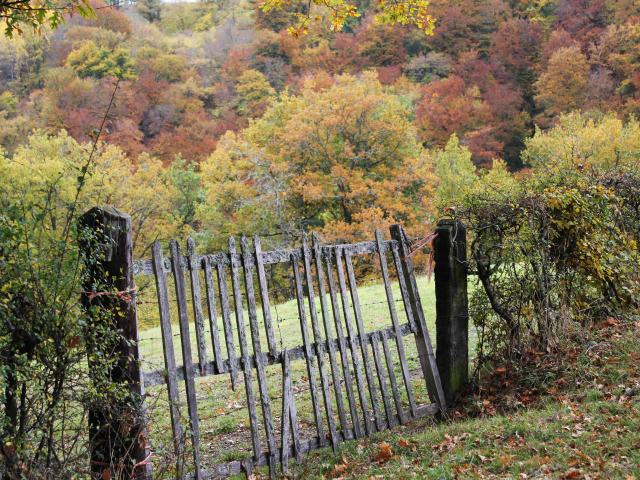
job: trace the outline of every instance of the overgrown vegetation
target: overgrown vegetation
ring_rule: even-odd
[[[640,289],[640,126],[639,122],[640,10],[636,2],[559,0],[514,2],[470,0],[460,2],[411,0],[356,5],[346,2],[235,1],[162,4],[156,0],[141,0],[135,5],[72,2],[0,2],[0,19],[9,35],[0,37],[0,474],[9,478],[58,478],[85,475],[88,467],[87,412],[125,394],[111,384],[109,354],[97,359],[90,346],[100,340],[108,351],[118,335],[80,307],[80,294],[86,289],[84,264],[97,260],[80,256],[78,216],[90,207],[106,203],[132,214],[135,256],[147,256],[152,241],[192,235],[204,249],[222,249],[228,235],[264,235],[264,249],[297,243],[300,229],[319,232],[327,243],[369,239],[374,229],[401,222],[412,236],[425,237],[441,215],[459,218],[469,227],[469,271],[478,284],[471,291],[471,317],[478,334],[476,389],[487,388],[486,372],[504,372],[529,390],[542,389],[553,366],[543,361],[576,349],[575,330],[589,332],[604,320],[615,326],[637,314]],[[546,409],[510,419],[443,427],[398,447],[417,473],[427,475],[512,475],[535,472],[555,475],[560,469],[529,465],[513,429],[549,420],[549,429],[530,434],[538,449],[550,448],[552,461],[561,462],[568,450],[548,447],[550,439],[574,420],[573,413],[610,420],[621,429],[638,426],[621,412],[621,403],[635,414],[637,405],[616,392],[617,404],[594,393],[593,403],[563,403],[573,414],[551,418]],[[475,445],[475,436],[460,438],[462,453],[444,437],[444,429],[481,428],[516,442],[507,462]],[[626,448],[638,439],[622,429],[614,454],[636,459]],[[427,457],[412,446],[431,441],[446,445]],[[603,474],[635,473],[628,462],[620,462]],[[301,472],[331,473],[307,463]],[[582,452],[596,463],[597,449]]]
[[[637,308],[640,289],[640,275],[638,198],[640,193],[640,178],[637,174],[639,126],[635,120],[625,125],[609,115],[596,120],[576,115],[561,118],[560,124],[546,133],[539,132],[528,142],[523,157],[532,167],[517,180],[499,165],[468,184],[466,193],[457,193],[455,216],[463,220],[471,230],[470,266],[483,288],[475,291],[471,300],[472,317],[480,333],[480,357],[504,356],[515,361],[526,347],[546,351],[558,345],[569,325],[576,322],[587,328],[593,320],[609,315],[614,316]]]

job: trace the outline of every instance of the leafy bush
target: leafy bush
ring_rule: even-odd
[[[604,315],[619,315],[637,307],[640,290],[639,213],[640,176],[637,172],[638,150],[630,147],[634,140],[628,133],[638,128],[633,120],[625,125],[609,116],[596,120],[574,115],[563,119],[559,126],[546,133],[539,132],[528,143],[524,159],[536,159],[531,170],[517,179],[498,164],[467,187],[454,212],[470,228],[470,271],[477,275],[481,287],[474,291],[470,302],[471,314],[480,332],[480,358],[503,356],[514,360],[525,348],[552,349],[562,337],[569,325],[575,323],[585,326]]]

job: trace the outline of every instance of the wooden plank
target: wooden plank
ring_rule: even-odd
[[[291,260],[294,276],[297,303],[305,353],[307,369],[310,384],[312,401],[315,421],[318,437],[326,444],[320,408],[320,403],[315,374],[314,355],[312,349],[312,343],[309,334],[306,318],[303,291],[298,265],[298,261],[292,254]]]
[[[396,347],[398,351],[399,359],[401,366],[402,375],[410,406],[411,415],[415,417],[416,409],[416,405],[413,392],[410,373],[408,367],[404,346],[403,337],[398,318],[394,299],[389,277],[386,255],[382,247],[383,243],[381,232],[377,229],[375,233],[378,246],[378,252],[387,301],[395,335]],[[399,257],[396,249],[393,251],[394,259],[398,257],[396,264],[398,267]],[[413,316],[408,314],[410,326]],[[390,377],[395,381],[395,372],[392,377],[390,370]],[[398,412],[402,420],[401,408]],[[393,393],[398,393],[395,388]],[[400,274],[398,278],[404,278]],[[401,285],[405,284],[403,279]],[[407,313],[411,310],[409,306]],[[386,341],[385,337],[382,341]],[[404,305],[408,306],[408,303]]]
[[[383,350],[387,366],[390,382],[398,419],[401,424],[406,424],[407,420],[402,405],[399,388],[398,388],[393,359],[391,355],[386,335],[382,334],[380,336],[382,340]],[[410,406],[412,414],[415,418],[416,412],[416,408],[411,387],[409,383],[408,391],[411,392],[410,401]]]
[[[213,371],[218,374],[227,372],[226,371],[224,360],[221,349],[217,317],[215,295],[211,265],[209,260],[206,256],[203,260],[204,264],[204,272],[207,301],[207,305],[209,317],[210,332],[214,355],[214,360],[215,362]]]
[[[366,331],[364,326],[355,277],[351,256],[348,252],[344,252],[344,256],[352,302],[355,315],[355,319],[359,337],[366,377],[375,419],[377,430],[384,429],[384,424],[382,418],[377,396],[376,380],[373,374],[368,351],[368,343],[366,340]]]
[[[367,241],[357,243],[349,244],[329,245],[320,247],[322,256],[329,256],[333,255],[333,249],[337,247],[349,252],[352,255],[362,255],[374,253],[377,247],[375,241]],[[296,258],[301,258],[302,254],[301,249],[282,249],[279,250],[263,252],[262,257],[263,265],[282,263],[288,263],[293,254]],[[211,266],[221,264],[228,267],[233,262],[238,266],[242,266],[242,260],[239,254],[231,257],[225,252],[218,252],[197,257],[198,264],[198,268],[201,268],[202,262],[204,256],[209,257]],[[152,275],[153,271],[152,260],[136,260],[133,264],[133,271],[134,275]],[[384,241],[384,249],[389,249],[391,245],[396,244],[395,240]],[[163,263],[166,274],[171,272],[171,265],[166,261]],[[183,267],[188,266],[183,263]]]
[[[204,317],[202,309],[202,300],[201,295],[199,273],[197,267],[196,251],[195,242],[192,237],[187,239],[189,263],[189,271],[191,287],[191,293],[193,308],[195,326],[196,340],[198,354],[200,374],[205,375],[207,372],[207,367],[208,363],[207,358],[206,338],[205,334]]]
[[[335,282],[333,276],[333,272],[331,256],[326,258],[327,268],[327,274],[331,304],[332,305],[334,321],[336,329],[338,346],[341,358],[341,362],[349,406],[355,436],[359,439],[362,435],[362,431],[357,410],[353,386],[353,380],[350,372],[348,352],[345,337],[343,332]]]
[[[392,428],[396,423],[395,413],[393,411],[389,394],[387,387],[386,373],[382,362],[378,344],[380,340],[378,335],[370,336],[370,341],[372,346],[374,361],[378,378],[380,384],[387,422],[388,428]]]
[[[160,241],[154,241],[152,248],[152,257],[155,274],[156,287],[158,302],[165,369],[162,380],[166,381],[175,455],[177,464],[176,468],[177,476],[181,478],[184,472],[183,457],[184,448],[183,427],[180,421],[179,402],[179,396],[176,378],[176,368],[169,300],[166,274],[163,265],[163,256]]]
[[[317,356],[326,415],[330,433],[331,441],[334,451],[337,449],[338,439],[336,432],[335,422],[333,415],[332,401],[329,388],[329,382],[325,366],[325,362],[324,358],[325,352],[323,339],[320,330],[317,315],[314,290],[313,285],[313,277],[311,269],[311,253],[309,249],[307,236],[303,232],[303,260],[305,273],[305,277],[312,328],[314,335]]]
[[[397,245],[392,246],[392,254],[396,270],[404,308],[407,319],[411,327],[413,333],[417,333],[417,329],[414,316],[405,276],[402,272],[403,271],[402,262],[400,258],[399,249]]]
[[[336,247],[335,252],[336,266],[340,288],[343,307],[343,311],[349,337],[351,351],[356,377],[356,381],[365,422],[365,429],[367,436],[374,432],[370,417],[368,402],[366,396],[364,381],[361,364],[360,354],[356,340],[357,335],[352,321],[349,302],[349,298],[345,281],[344,272],[342,264],[342,251]]]
[[[190,423],[190,429],[194,464],[196,479],[200,479],[201,469],[199,424],[197,408],[196,392],[193,371],[192,357],[186,294],[184,279],[184,274],[178,242],[172,239],[170,246],[172,269],[174,277],[175,290],[178,307],[178,314],[183,363],[185,371],[185,385],[187,404]]]
[[[263,419],[269,450],[269,456],[270,460],[269,465],[270,477],[275,479],[276,473],[276,447],[273,422],[271,413],[270,400],[264,364],[262,360],[262,351],[260,339],[260,330],[257,317],[257,312],[254,287],[253,284],[253,269],[250,262],[251,254],[247,239],[244,235],[241,239],[241,244],[244,263],[244,270],[245,291],[247,300],[249,321],[250,327],[255,361],[258,377],[258,384],[260,393]]]
[[[165,369],[158,369],[153,371],[143,372],[144,384],[146,388],[160,385],[165,383]],[[282,361],[281,352],[274,358],[264,352],[261,353],[263,362],[265,366],[278,364]],[[303,345],[289,349],[289,354],[291,359],[305,359],[305,351]],[[402,337],[412,334],[409,324],[405,322],[400,328]],[[389,339],[394,338],[395,334],[392,327],[385,329],[379,331]],[[180,380],[184,380],[184,367],[180,365],[176,367],[176,377]],[[236,358],[232,365],[237,369],[242,368],[241,361]],[[331,340],[335,348],[340,348],[340,339]],[[228,359],[224,361],[224,366],[228,371],[232,367]],[[214,366],[212,360],[209,363],[209,370],[212,371]],[[254,356],[250,354],[250,360],[252,364],[255,362]],[[368,338],[376,332],[369,332],[365,335]],[[199,372],[195,369],[194,376],[196,377],[200,376]],[[324,343],[327,349],[329,348],[326,341]],[[356,335],[356,341],[359,342],[359,337]]]
[[[391,236],[398,242],[398,246],[402,268],[398,272],[399,276],[404,275],[406,279],[410,302],[417,328],[416,341],[423,371],[431,399],[438,404],[441,410],[442,414],[446,413],[447,405],[438,370],[437,365],[424,315],[419,292],[416,281],[412,262],[410,257],[409,244],[403,229],[400,225],[391,225]]]
[[[281,421],[282,422],[281,433],[281,442],[280,457],[282,466],[282,470],[286,475],[288,468],[288,460],[291,448],[298,461],[301,459],[302,452],[299,435],[299,426],[297,420],[297,414],[295,404],[295,398],[293,394],[290,367],[290,358],[286,349],[282,352],[283,358],[283,397]],[[290,431],[293,441],[292,445],[289,444]]]
[[[274,332],[269,299],[268,286],[265,273],[264,264],[262,259],[263,255],[260,238],[255,235],[254,240],[255,262],[257,267],[257,271],[262,308],[264,324],[266,332],[268,347],[270,355],[275,357],[277,353],[276,341]]]
[[[329,317],[331,314],[328,309],[323,274],[323,267],[319,241],[317,236],[314,232],[313,237],[313,253],[316,269],[316,275],[318,284],[322,315],[326,341],[328,348],[333,383],[341,428],[345,432],[348,428],[346,414],[340,385],[341,381],[337,362],[335,345],[333,341],[333,335],[331,331]]]
[[[249,414],[250,426],[254,455],[254,460],[259,458],[261,451],[258,423],[253,385],[253,375],[252,377],[253,366],[249,354],[244,323],[242,299],[238,270],[238,265],[231,263],[231,276],[234,299],[235,314],[239,339],[242,362],[242,367],[244,374],[245,391]],[[236,254],[235,238],[230,237],[228,242],[230,257]]]
[[[221,310],[223,322],[227,352],[232,388],[235,392],[237,386],[238,370],[238,364],[233,336],[233,331],[230,318],[230,313],[229,298],[225,270],[223,264],[218,264],[216,268],[220,299]]]

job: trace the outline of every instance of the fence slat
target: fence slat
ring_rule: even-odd
[[[336,351],[330,327],[329,318],[330,313],[326,301],[326,294],[323,275],[323,270],[322,259],[318,237],[313,233],[313,253],[316,269],[316,275],[318,284],[324,330],[328,346],[330,363],[333,382],[341,428],[344,433],[348,427],[340,383],[340,376],[337,364]]]
[[[380,430],[384,428],[377,396],[376,380],[373,374],[368,349],[368,343],[366,340],[366,331],[364,327],[360,303],[351,256],[348,252],[344,252],[344,256],[352,302],[355,314],[355,319],[357,328],[359,335],[359,340],[364,364],[365,372],[377,429]]]
[[[292,255],[291,260],[294,276],[297,303],[305,353],[307,369],[311,389],[311,393],[315,422],[318,436],[321,442],[326,445],[326,439],[324,434],[318,389],[316,381],[316,374],[313,359],[312,343],[310,339],[308,329],[305,312],[304,298],[302,285],[297,258]]]
[[[189,264],[189,271],[195,327],[196,339],[199,363],[199,368],[201,375],[207,374],[207,368],[208,364],[205,331],[204,321],[202,307],[202,303],[199,274],[198,275],[199,268],[197,264],[195,241],[189,237],[187,241]]]
[[[314,290],[313,285],[313,277],[311,269],[311,253],[309,249],[307,236],[303,232],[303,259],[308,300],[310,312],[312,328],[314,335],[317,356],[326,415],[331,437],[331,442],[334,450],[336,450],[339,440],[336,433],[335,421],[333,417],[333,413],[332,402],[329,387],[329,382],[325,366],[324,356],[325,352],[323,339],[320,330],[317,315]]]
[[[331,256],[327,256],[326,262],[327,264],[327,274],[329,290],[337,336],[345,385],[353,427],[355,437],[358,438],[362,436],[362,431],[357,409],[353,387],[353,380],[350,372],[348,351],[342,325],[340,310],[337,297],[337,292],[333,275],[333,268],[331,260]]]
[[[413,393],[410,374],[407,363],[404,347],[403,337],[398,319],[395,303],[389,277],[386,255],[382,247],[383,243],[382,235],[380,231],[376,230],[375,234],[383,279],[387,301],[395,334],[395,339],[401,365],[402,375],[410,406],[410,411],[413,418],[416,414],[416,405]],[[402,275],[398,275],[401,280],[401,289],[404,284],[404,279]],[[397,250],[393,250],[394,260],[397,256],[399,261]],[[398,413],[402,421],[403,416],[401,407]],[[411,323],[413,316],[411,315],[408,322]],[[395,382],[395,374],[391,378]],[[397,393],[395,387],[393,393]],[[382,339],[386,342],[386,338]],[[410,307],[407,311],[409,313]]]
[[[393,360],[389,347],[386,335],[381,335],[384,354],[388,372],[393,396],[399,422],[404,425],[407,421],[402,404],[397,382]],[[410,406],[412,402],[415,409],[415,402],[411,391],[411,399]],[[417,412],[412,414],[415,418]],[[409,386],[409,392],[411,389]]]
[[[384,367],[382,364],[379,346],[379,335],[375,334],[370,337],[373,353],[374,361],[378,378],[380,384],[387,421],[388,428],[392,428],[397,423],[393,411],[387,387],[386,374]]]
[[[374,432],[370,417],[368,402],[366,396],[360,356],[359,350],[355,340],[357,335],[352,320],[350,310],[349,300],[342,263],[342,250],[336,247],[335,251],[336,265],[341,294],[344,315],[348,333],[351,351],[356,377],[357,386],[365,423],[365,429],[367,436]]]
[[[166,380],[169,404],[169,409],[173,436],[174,450],[176,457],[176,470],[179,477],[183,476],[183,456],[184,448],[183,427],[180,420],[179,403],[179,396],[176,378],[176,367],[170,311],[166,274],[163,266],[164,262],[160,241],[155,241],[152,248],[152,259],[157,292],[164,360],[166,372]]]
[[[391,235],[398,243],[402,269],[397,271],[399,276],[405,275],[411,307],[413,311],[417,327],[416,341],[424,375],[429,393],[432,400],[437,403],[442,413],[446,412],[447,405],[438,370],[437,365],[425,319],[420,297],[415,278],[412,262],[410,256],[408,240],[404,231],[400,225],[391,225]]]
[[[194,380],[189,325],[183,267],[181,261],[179,246],[177,241],[171,240],[170,245],[172,270],[174,277],[175,290],[178,306],[178,312],[183,363],[185,371],[185,386],[188,410],[190,422],[190,429],[196,480],[201,478],[200,445],[199,424],[197,408],[195,384]]]
[[[293,441],[293,451],[298,461],[301,459],[302,449],[300,444],[299,431],[299,426],[297,420],[297,414],[295,404],[295,398],[293,393],[290,369],[290,358],[287,350],[285,348],[282,353],[283,361],[283,397],[281,421],[282,422],[281,435],[281,457],[282,471],[286,474],[288,470],[288,460],[290,448],[289,441],[290,431]]]
[[[240,346],[240,350],[242,361],[242,367],[244,374],[244,381],[248,407],[251,433],[255,461],[261,456],[261,447],[259,435],[258,423],[253,386],[253,378],[252,374],[253,366],[249,355],[245,328],[244,324],[242,298],[238,271],[238,267],[233,261],[231,264],[231,276],[236,320]],[[235,239],[230,237],[228,243],[230,256],[233,257],[236,253]]]
[[[220,299],[221,310],[225,335],[226,344],[230,370],[230,376],[232,384],[232,388],[235,392],[237,385],[238,378],[237,363],[237,358],[235,350],[235,346],[233,336],[233,331],[230,316],[229,298],[227,285],[225,267],[221,264],[217,264],[216,268]]]
[[[261,242],[259,236],[254,236],[254,244],[255,258],[257,269],[263,316],[266,333],[269,352],[271,356],[275,357],[277,354],[277,349],[271,314],[268,289],[263,260],[263,255],[261,247]]]
[[[258,322],[254,287],[253,284],[253,271],[251,263],[251,253],[249,247],[247,238],[243,236],[241,240],[242,253],[244,262],[243,268],[244,272],[245,288],[248,308],[248,312],[254,355],[258,377],[258,383],[260,394],[264,425],[269,449],[269,469],[271,478],[275,478],[276,474],[275,468],[277,463],[276,456],[277,449],[275,441],[273,421],[271,413],[270,400],[262,353],[260,338],[260,330]]]
[[[393,244],[391,249],[399,284],[405,312],[409,324],[410,324],[412,333],[417,333],[417,329],[414,317],[407,285],[405,277],[402,272],[403,272],[402,262],[400,258],[399,249],[397,244]]]
[[[218,326],[217,319],[215,295],[211,266],[209,258],[205,256],[203,260],[204,264],[204,272],[207,301],[207,305],[209,317],[210,331],[214,354],[215,366],[214,372],[218,374],[227,372],[224,362],[221,349]]]

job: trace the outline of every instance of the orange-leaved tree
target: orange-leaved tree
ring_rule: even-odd
[[[431,220],[434,177],[431,164],[417,140],[411,121],[410,101],[384,88],[373,73],[365,73],[359,78],[347,75],[336,78],[332,85],[308,79],[299,96],[284,95],[269,108],[263,117],[238,134],[229,133],[222,138],[215,152],[202,164],[203,180],[207,198],[199,216],[206,230],[218,232],[218,240],[223,241],[227,234],[283,232],[295,236],[301,227],[321,231],[326,241],[345,241],[370,238],[374,227],[384,228],[395,222],[401,222],[414,231],[421,230]],[[224,247],[215,240],[212,246]]]

